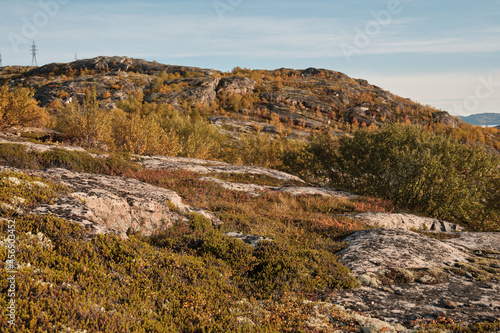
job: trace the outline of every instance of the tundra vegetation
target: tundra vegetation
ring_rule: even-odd
[[[322,90],[299,81],[301,73],[287,70],[257,71],[237,68],[231,73],[217,73],[213,77],[246,76],[257,81],[254,93],[221,94],[211,104],[185,102],[181,105],[145,101],[143,92],[134,92],[111,110],[102,106],[111,93],[99,95],[93,86],[82,91],[83,101],[64,104],[56,101],[41,108],[31,88],[1,86],[0,91],[0,129],[16,133],[22,127],[46,127],[55,130],[48,136],[23,134],[25,139],[40,143],[60,141],[84,147],[92,152],[107,153],[106,157],[94,157],[84,152],[54,150],[42,152],[28,151],[20,144],[0,143],[0,164],[21,169],[65,168],[76,171],[128,177],[176,191],[187,204],[213,212],[224,223],[215,227],[203,216],[190,214],[186,223],[179,223],[166,231],[149,237],[130,232],[127,240],[111,235],[91,236],[77,224],[50,215],[36,216],[28,214],[31,207],[48,203],[69,190],[47,180],[9,171],[0,172],[0,215],[16,220],[18,273],[17,278],[17,332],[79,332],[216,332],[223,331],[246,332],[315,332],[315,327],[303,325],[315,314],[311,304],[303,301],[324,299],[334,290],[358,287],[358,282],[338,260],[336,253],[346,246],[342,238],[367,227],[360,222],[341,215],[353,213],[407,211],[456,222],[474,231],[500,231],[500,176],[499,165],[500,131],[467,125],[449,126],[431,121],[433,108],[421,106],[410,108],[400,99],[401,107],[392,109],[393,121],[384,123],[385,115],[376,115],[382,126],[358,121],[356,117],[341,123],[338,116],[351,106],[347,103],[325,115],[320,109],[312,111],[327,124],[323,129],[310,130],[259,107],[265,100],[262,93],[273,93],[283,88],[313,90],[318,95],[333,91],[355,98],[365,105],[376,105],[380,97],[373,93],[358,94],[335,83]],[[310,196],[294,196],[270,191],[255,197],[200,180],[198,174],[185,171],[149,170],[134,162],[134,154],[190,157],[275,168],[295,174],[311,183],[328,185],[362,195],[356,199]],[[253,111],[252,117],[273,125],[277,133],[265,135],[257,123],[254,132],[242,133],[236,138],[207,120],[208,116],[240,113],[242,109]],[[182,78],[198,77],[197,72],[169,73],[156,73],[146,93],[181,93],[187,88]],[[463,332],[486,332],[499,328],[498,324],[483,324],[467,327],[448,322],[437,322],[428,329],[443,327]],[[228,237],[223,233],[236,231],[269,238],[255,247]],[[269,185],[283,185],[265,177],[234,175],[213,175],[228,180]],[[339,316],[332,327],[344,331],[358,331],[357,321]],[[97,73],[71,70],[64,73],[55,72],[46,76],[64,75],[67,79]],[[287,101],[292,111],[305,112],[308,106]],[[7,285],[0,292],[0,309],[7,306]],[[331,73],[319,72],[314,80],[334,80]],[[0,245],[0,262],[6,262],[7,248]],[[0,319],[1,331],[10,329],[3,313]],[[307,139],[290,135],[294,131],[308,131]],[[2,240],[7,233],[6,223],[0,223]],[[140,75],[132,78],[138,85],[146,83]],[[0,280],[7,281],[5,269],[0,271]],[[362,84],[349,78],[351,84]]]

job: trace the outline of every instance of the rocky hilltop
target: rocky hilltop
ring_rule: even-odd
[[[350,129],[349,125],[362,126],[379,126],[386,122],[399,122],[410,121],[425,124],[441,123],[455,128],[461,121],[445,112],[415,103],[408,99],[402,98],[360,79],[353,79],[342,73],[324,69],[309,68],[304,70],[278,69],[273,71],[236,69],[229,73],[200,68],[165,65],[159,63],[124,57],[99,57],[92,59],[80,60],[66,64],[51,64],[25,71],[18,68],[4,68],[0,80],[12,86],[34,87],[36,99],[44,106],[66,105],[76,101],[83,102],[85,88],[96,87],[98,98],[107,108],[112,109],[134,94],[141,94],[146,102],[168,103],[184,111],[188,106],[216,104],[229,113],[221,116],[218,111],[210,118],[212,122],[229,131],[239,133],[258,129],[274,134],[284,131],[279,127],[298,126],[308,132],[326,127],[339,131]],[[236,103],[226,97],[232,95],[247,96],[248,103],[241,99]],[[270,124],[273,119],[278,121]],[[303,132],[296,130],[296,134]]]

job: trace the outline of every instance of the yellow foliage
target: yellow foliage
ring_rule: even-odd
[[[0,87],[0,128],[6,128],[16,126],[34,126],[43,127],[48,125],[50,121],[50,116],[46,110],[38,106],[38,102],[33,98],[34,92],[33,90],[25,88],[18,88],[11,90],[6,86]]]
[[[127,114],[121,110],[116,110],[113,119],[113,140],[116,147],[124,149],[129,152],[141,155],[177,155],[180,150],[179,141],[175,133],[165,131],[161,126],[154,115],[150,115],[143,118],[137,113]]]

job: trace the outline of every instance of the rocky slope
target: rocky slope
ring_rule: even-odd
[[[394,95],[361,79],[353,79],[342,73],[328,70],[311,68],[304,70],[280,69],[272,71],[235,69],[231,74],[208,69],[167,65],[124,57],[98,57],[93,59],[80,60],[66,64],[51,64],[27,71],[21,68],[4,68],[0,75],[0,81],[13,86],[19,85],[34,88],[36,97],[43,106],[53,107],[83,101],[85,88],[95,87],[101,104],[110,109],[116,108],[123,101],[140,94],[145,102],[167,103],[185,111],[188,106],[216,104],[226,111],[224,116],[218,112],[208,120],[232,134],[257,130],[273,134],[304,136],[310,131],[327,127],[333,132],[349,129],[347,125],[364,126],[379,126],[385,122],[409,121],[425,124],[442,123],[455,128],[461,121],[445,112],[421,105]],[[231,96],[247,96],[238,100],[228,98]]]

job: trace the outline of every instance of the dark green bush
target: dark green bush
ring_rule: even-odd
[[[301,149],[287,150],[282,154],[281,158],[283,162],[282,170],[299,176],[303,179],[314,182],[324,182],[333,177],[331,165],[336,155],[338,140],[329,133],[313,134],[308,144]]]
[[[492,182],[499,177],[499,168],[500,160],[497,156],[489,154],[481,147],[473,145],[466,145],[446,136],[433,134],[418,126],[389,125],[378,131],[357,131],[353,137],[340,137],[338,150],[328,155],[332,162],[328,167],[332,183],[360,194],[373,195],[389,199],[395,204],[408,209],[422,212],[434,217],[463,223],[476,230],[500,230],[498,223],[492,220],[492,208],[490,194],[499,185]]]

